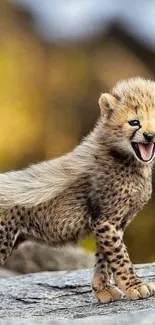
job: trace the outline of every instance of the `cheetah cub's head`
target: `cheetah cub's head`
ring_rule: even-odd
[[[99,100],[99,104],[101,109],[101,117],[104,123],[105,135],[110,142],[113,150],[121,152],[130,155],[134,155],[135,158],[142,163],[150,163],[155,156],[155,82],[137,77],[124,81],[120,82],[115,86],[110,94],[102,94]]]

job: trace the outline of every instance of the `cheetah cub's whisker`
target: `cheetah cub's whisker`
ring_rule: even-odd
[[[0,175],[0,263],[3,264],[5,260],[19,243],[28,239],[45,242],[50,245],[56,246],[71,242],[76,242],[81,238],[92,233],[96,241],[96,263],[92,286],[94,292],[98,300],[103,303],[121,298],[122,294],[120,290],[132,299],[146,298],[155,294],[155,285],[151,283],[144,283],[136,274],[123,241],[123,233],[126,227],[150,199],[152,191],[152,169],[155,153],[155,82],[138,78],[134,78],[119,83],[115,86],[110,94],[102,94],[99,100],[101,114],[93,131],[85,138],[83,142],[70,153],[62,157],[46,162],[31,166],[25,170],[6,173]],[[113,277],[115,283],[111,282]]]

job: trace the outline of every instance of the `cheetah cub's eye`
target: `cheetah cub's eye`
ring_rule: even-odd
[[[132,126],[140,126],[140,122],[137,120],[132,120],[127,122]]]

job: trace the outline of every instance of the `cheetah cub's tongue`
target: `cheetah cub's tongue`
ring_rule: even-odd
[[[149,161],[152,157],[154,146],[154,144],[152,143],[145,144],[143,143],[137,143],[137,145],[139,149],[141,156],[144,161]]]

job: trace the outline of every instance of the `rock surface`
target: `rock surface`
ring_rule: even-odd
[[[23,324],[37,325],[42,324],[48,325],[69,324],[90,325],[97,321],[97,325],[104,324],[111,324],[109,325],[120,324],[155,324],[155,297],[147,299],[135,301],[130,301],[124,298],[120,301],[103,305],[99,304],[93,296],[91,292],[90,284],[92,274],[92,270],[80,270],[76,271],[47,272],[30,274],[21,276],[11,277],[6,279],[0,278],[0,285],[1,290],[0,297],[0,324],[10,325]],[[155,281],[155,263],[148,264],[136,266],[138,274],[146,281]]]
[[[33,242],[27,241],[19,246],[17,250],[14,250],[11,256],[7,260],[4,266],[6,270],[11,270],[12,274],[0,267],[0,277],[6,277],[12,275],[31,273],[48,271],[71,270],[87,268],[92,268],[95,261],[94,254],[90,253],[82,248],[75,246],[67,246],[60,248],[55,248],[45,245]]]

